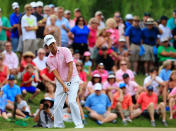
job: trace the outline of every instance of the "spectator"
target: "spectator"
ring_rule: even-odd
[[[127,14],[125,17],[126,20],[125,25],[125,30],[129,28],[127,27],[130,27],[132,25],[133,19],[133,15],[131,14]]]
[[[161,94],[162,94],[163,100],[163,101],[166,105],[166,83],[158,76],[157,75],[157,70],[155,68],[151,68],[150,71],[149,77],[148,75],[144,80],[144,88],[149,87],[147,86],[152,86],[154,92],[159,96]]]
[[[4,62],[4,55],[2,54],[0,54],[0,88],[7,83],[8,75],[9,75],[9,71],[8,66],[7,66],[3,64]]]
[[[50,5],[45,5],[43,9],[44,11],[44,12],[43,16],[46,21],[47,19],[51,14],[51,10],[49,6]]]
[[[74,11],[74,19],[73,19],[76,24],[76,22],[78,17],[83,16],[81,14],[81,10],[79,8],[75,8]]]
[[[173,89],[170,93],[168,97],[169,98],[169,102],[170,114],[169,120],[170,118],[170,120],[174,118],[172,117],[176,118],[175,115],[176,117],[176,103],[175,105],[176,101],[175,99],[176,95],[176,87],[174,88]]]
[[[11,31],[11,38],[13,51],[16,52],[17,50],[19,39],[19,31],[18,33],[19,29],[19,22],[21,17],[21,13],[19,13],[19,4],[17,2],[13,2],[12,4],[12,8],[14,11],[10,16],[10,23],[13,29]]]
[[[78,60],[77,59],[76,65],[79,76],[82,82],[85,83],[87,82],[87,78],[86,74],[83,70],[83,65],[82,61]]]
[[[141,58],[142,62],[143,60],[144,62],[145,75],[148,75],[148,71],[149,65],[152,67],[155,60],[155,57],[153,51],[153,47],[156,47],[158,35],[161,34],[162,34],[162,32],[158,27],[157,23],[155,22],[154,21],[152,18],[148,18],[146,24],[147,24],[147,28],[144,28],[142,31],[142,43],[144,47],[145,52],[143,56]],[[155,27],[154,25],[155,23]]]
[[[65,10],[64,12],[64,16],[69,22],[69,27],[72,28],[75,26],[75,21],[73,20],[71,20],[71,11],[69,10]]]
[[[37,114],[34,118],[34,121],[37,122],[37,125],[33,126],[36,127],[50,128],[54,127],[54,119],[53,114],[52,116],[54,110],[53,105],[54,107],[54,102],[51,98],[47,97],[43,99],[42,99],[40,103],[40,108]]]
[[[176,14],[176,10],[173,10],[173,17],[170,18],[167,22],[167,27],[171,30],[172,30],[176,27],[175,22]]]
[[[2,16],[2,10],[0,7],[0,20],[1,18],[0,27],[0,54],[4,49],[4,44],[7,40],[6,31],[9,31],[11,28],[9,21],[6,17]]]
[[[28,99],[28,102],[32,103],[32,99],[40,93],[40,89],[37,88],[32,85],[34,82],[41,82],[37,79],[37,75],[36,71],[34,74],[34,69],[33,65],[29,64],[28,64],[26,68],[26,71],[23,76],[21,86],[21,91],[23,96],[25,97],[27,93],[28,92],[32,94],[32,97]]]
[[[134,16],[133,22],[131,27],[130,25],[130,27],[126,29],[125,35],[126,37],[128,50],[130,53],[130,59],[133,64],[134,75],[135,73],[135,76],[138,70],[138,63],[140,59],[139,53],[140,49],[141,41],[142,31],[139,26],[139,22],[140,20],[138,16]]]
[[[127,62],[123,60],[121,60],[120,63],[120,69],[116,71],[116,78],[117,82],[123,81],[123,74],[126,73],[129,75],[130,80],[134,80],[134,76],[133,72],[129,69],[127,67]]]
[[[101,93],[102,87],[103,86],[99,83],[98,82],[95,86],[95,93],[90,95],[87,99],[85,105],[86,108],[89,112],[89,116],[92,118],[96,120],[97,124],[102,125],[104,123],[111,122],[116,123],[116,121],[117,115],[113,113],[111,113],[111,103],[109,99],[105,94]]]
[[[166,60],[168,61],[164,61],[162,66],[161,67],[161,71],[160,69],[159,75],[162,80],[167,82],[167,80],[168,82],[172,71],[171,70],[172,64],[170,60]]]
[[[44,96],[46,99],[48,97],[52,99],[53,101],[54,99],[54,97],[55,89],[53,85],[53,84],[47,82],[45,85],[46,87],[46,92]]]
[[[92,75],[97,74],[99,74],[101,77],[102,81],[100,82],[104,83],[107,79],[108,77],[108,73],[107,70],[104,69],[104,64],[103,63],[99,63],[97,67],[97,69],[92,72]]]
[[[174,87],[175,89],[176,85],[176,71],[172,71],[170,75],[169,82],[168,80],[167,86],[167,90],[166,90],[169,94],[173,89]]]
[[[30,4],[32,7],[32,14],[36,12],[37,6],[37,2],[31,2]]]
[[[169,46],[169,42],[168,38],[164,38],[160,41],[163,43],[158,47],[157,54],[159,61],[159,62],[163,62],[163,61],[171,59],[169,60],[171,60],[176,58],[176,56],[175,49],[173,47]]]
[[[117,84],[115,75],[112,73],[108,75],[108,79],[107,80],[103,85],[103,90],[107,95],[111,101],[112,103],[114,95],[116,93],[118,86],[118,84]]]
[[[23,17],[22,15],[21,24],[22,31],[23,45],[23,52],[29,51],[33,51],[31,52],[35,53],[36,47],[36,30],[38,29],[37,24],[37,20],[35,16],[33,15],[32,14],[32,6],[28,4],[26,4],[25,7],[26,14]]]
[[[166,117],[165,104],[162,102],[158,104],[157,105],[158,101],[157,94],[153,92],[153,88],[154,89],[152,86],[148,86],[147,89],[147,91],[140,94],[140,95],[137,102],[137,106],[141,105],[142,115],[148,118],[149,117],[151,121],[151,125],[154,127],[156,127],[155,120],[155,115],[158,119],[160,114],[162,117],[162,124],[166,127],[168,127],[168,125],[166,121]]]
[[[18,87],[15,83],[14,85],[15,78],[14,75],[9,75],[8,79],[8,83],[2,87],[3,94],[4,93],[7,97],[7,102],[6,109],[13,111],[14,111],[14,106],[15,98],[17,95],[21,95],[21,92],[19,86]],[[19,117],[20,115],[20,118],[25,118],[25,116],[20,110],[16,109],[16,113]]]
[[[90,58],[91,54],[89,51],[85,51],[87,52],[84,52],[83,63],[84,71],[85,71],[87,75],[91,75],[92,67],[92,62]]]
[[[51,14],[54,14],[55,12],[55,5],[53,4],[49,4],[49,6],[51,10]]]
[[[51,15],[50,17],[51,25],[45,27],[44,34],[44,35],[51,34],[53,35],[56,40],[57,44],[57,45],[61,47],[61,32],[59,27],[55,25],[57,24],[56,23],[57,17],[55,15]]]
[[[82,56],[84,52],[88,50],[88,38],[90,30],[89,29],[86,25],[84,18],[81,16],[77,18],[75,25],[71,30],[71,32],[69,32],[69,37],[73,39],[73,44],[72,46],[75,51],[76,49],[79,50],[79,51]],[[74,38],[73,36],[74,34]]]
[[[46,61],[47,57],[45,55],[45,50],[43,48],[39,48],[38,50],[38,54],[37,52],[38,56],[34,59],[33,60],[33,61],[39,70],[40,71],[44,69],[45,67],[46,69]]]
[[[40,1],[36,2],[36,12],[34,14],[35,18],[36,16],[38,28],[36,31],[36,38],[37,36],[36,43],[35,42],[36,45],[36,51],[38,48],[42,48],[43,46],[44,31],[46,20],[46,18],[45,20],[42,13],[43,9],[43,2]]]
[[[96,11],[95,16],[95,17],[98,21],[99,23],[98,30],[101,30],[105,28],[105,24],[102,20],[102,12],[100,11]]]
[[[146,25],[147,19],[151,17],[151,14],[147,12],[146,13],[145,11],[144,16],[142,21],[140,21],[139,25],[141,29],[147,28],[146,27]]]
[[[16,75],[18,72],[18,68],[19,62],[17,54],[12,51],[12,47],[11,42],[6,42],[5,45],[5,50],[3,51],[4,57],[4,64],[7,65],[10,71],[10,74],[12,74]]]

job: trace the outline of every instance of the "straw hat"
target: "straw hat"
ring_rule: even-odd
[[[23,57],[30,56],[34,58],[36,56],[30,51],[26,51],[23,55]]]
[[[148,18],[146,23],[144,24],[153,25],[154,23],[154,19],[152,18]]]

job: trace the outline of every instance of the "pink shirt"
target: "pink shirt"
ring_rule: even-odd
[[[59,72],[61,79],[65,82],[66,82],[68,75],[68,65],[67,65],[68,63],[73,61],[73,56],[72,55],[69,49],[64,47],[58,47],[58,50],[55,57],[51,52],[49,55],[47,59],[47,63],[49,66],[51,71],[53,71],[55,69]],[[75,63],[73,62],[73,72],[72,77],[77,76],[78,74]]]
[[[80,79],[84,82],[87,82],[87,77],[85,72],[83,71],[79,73],[79,75]]]
[[[89,27],[90,32],[89,35],[88,41],[89,43],[89,47],[92,48],[95,46],[97,34],[97,30],[96,29],[92,29]]]
[[[106,90],[110,87],[113,87],[112,92],[113,94],[116,93],[117,90],[116,90],[118,87],[118,83],[116,82],[111,85],[107,80],[103,85],[103,89]]]
[[[125,72],[120,69],[116,72],[116,78],[121,81],[123,80],[123,77],[122,77],[124,73],[127,73],[129,76],[130,80],[134,80],[134,75],[132,71],[128,69],[125,71]]]
[[[108,76],[108,72],[105,70],[104,69],[103,73],[99,72],[98,70],[94,70],[92,73],[92,77],[94,74],[99,74],[101,76],[102,82],[103,83],[107,80]]]
[[[170,96],[176,95],[176,86],[175,89],[174,87],[169,95]]]
[[[5,55],[4,64],[8,66],[9,69],[14,69],[18,68],[18,64],[19,64],[18,58],[16,54],[16,53],[13,52],[9,53],[5,51],[2,53]]]
[[[112,39],[113,43],[113,44],[117,44],[120,36],[119,37],[119,33],[117,29],[111,29],[113,28],[109,29],[108,29],[111,33],[110,38]]]

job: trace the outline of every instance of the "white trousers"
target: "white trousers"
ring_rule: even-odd
[[[78,89],[79,89],[79,83],[80,81],[79,76],[76,76],[71,79],[71,86],[67,87],[69,88],[68,95],[68,103],[70,107],[71,111],[71,115],[74,123],[76,127],[77,126],[82,124],[82,122],[80,112],[79,106],[78,105],[76,101]],[[54,103],[54,111],[57,107],[57,110],[55,111],[54,118],[54,127],[64,128],[63,115],[64,114],[63,111],[63,107],[65,102],[66,96],[65,94],[64,96],[64,91],[62,86],[56,79],[56,89]]]

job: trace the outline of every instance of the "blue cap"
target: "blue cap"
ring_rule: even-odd
[[[147,89],[149,91],[153,91],[153,87],[152,86],[148,86]]]
[[[15,80],[15,76],[11,74],[10,76],[9,74],[8,80]]]
[[[120,83],[119,87],[121,88],[125,87],[126,89],[126,84],[124,83]]]

